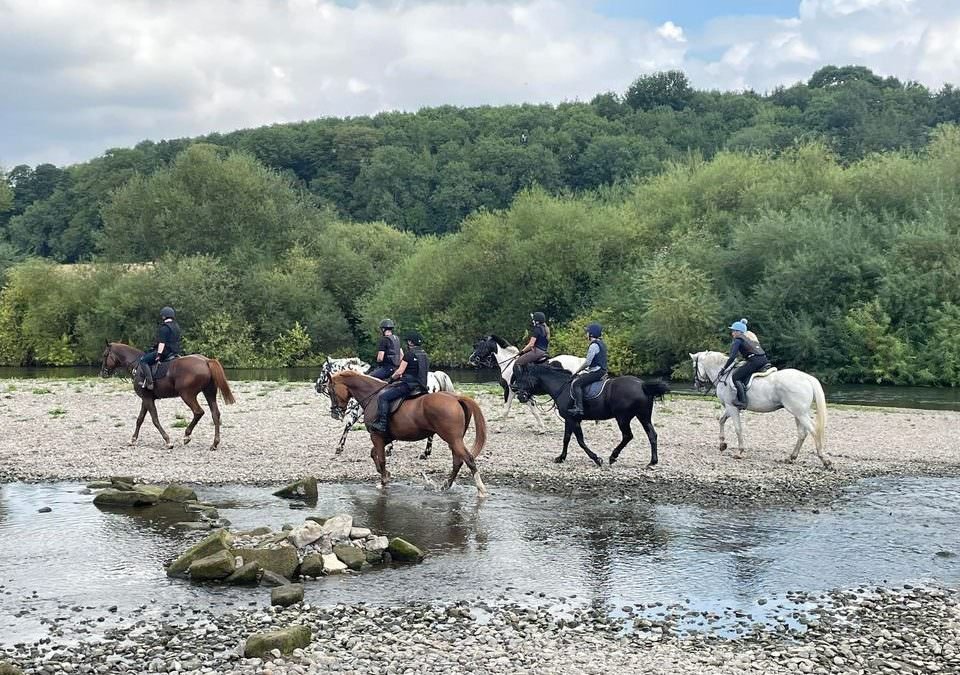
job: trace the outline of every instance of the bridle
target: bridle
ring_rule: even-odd
[[[700,378],[700,373],[699,362],[700,358],[698,355],[694,360],[694,380],[693,385],[695,390],[702,395],[709,395],[717,386],[720,380],[719,379],[715,382],[711,380],[704,373],[704,378]]]
[[[335,388],[326,384],[325,388],[331,400],[331,415],[334,419],[339,420],[343,419],[348,409],[350,397],[347,398],[347,404],[340,406],[339,399],[335,392]],[[393,383],[389,380],[362,399],[357,400],[359,408],[363,410],[368,402],[384,389]],[[332,381],[332,374],[328,381]]]

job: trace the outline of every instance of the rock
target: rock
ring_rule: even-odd
[[[160,498],[162,501],[177,502],[198,501],[195,491],[182,485],[171,483],[161,493]]]
[[[161,496],[166,488],[164,485],[146,484],[142,484],[131,487],[131,489],[138,492],[154,496],[159,500]]]
[[[87,488],[96,490],[110,488],[114,485],[108,481],[94,481],[86,485]]]
[[[311,521],[321,524],[322,526],[328,518],[316,516],[309,516],[304,520]]]
[[[241,557],[244,564],[253,561],[258,562],[263,570],[270,570],[288,579],[292,579],[300,562],[297,552],[292,546],[283,545],[276,549],[256,548],[236,548],[232,550],[232,555]]]
[[[288,607],[292,605],[303,601],[304,595],[304,588],[303,584],[297,583],[274,587],[271,591],[271,605],[274,606]]]
[[[42,507],[37,511],[40,513],[48,513],[52,512],[52,508],[50,507]]]
[[[244,536],[260,536],[273,533],[270,527],[262,526],[256,528],[238,533],[239,535]]]
[[[348,540],[352,527],[353,517],[347,514],[339,514],[325,521],[323,525],[324,532],[330,535],[331,539],[334,543],[341,541]]]
[[[191,563],[189,570],[190,577],[194,580],[216,580],[223,579],[231,575],[234,571],[234,559],[229,550],[222,550],[208,556],[198,559]]]
[[[374,564],[381,564],[384,560],[384,553],[382,550],[378,551],[371,551],[367,550],[363,552],[367,563]]]
[[[186,573],[193,561],[205,557],[222,550],[229,550],[233,537],[228,531],[221,529],[213,532],[180,555],[167,569],[167,575],[173,577]]]
[[[323,526],[313,521],[306,521],[304,525],[291,531],[288,535],[288,539],[296,548],[301,549],[321,538],[325,533]]]
[[[214,525],[212,523],[204,521],[182,521],[174,524],[174,527],[187,530],[205,531],[213,529]]]
[[[291,582],[286,578],[270,570],[263,570],[261,578],[261,583],[266,586],[271,587],[287,585]]]
[[[105,506],[128,507],[146,506],[156,504],[159,500],[158,496],[135,490],[106,489],[95,496],[93,503],[98,506]]]
[[[21,669],[14,665],[6,662],[0,662],[0,675],[24,675]]]
[[[349,539],[365,539],[372,534],[371,530],[367,528],[355,527],[351,527],[349,534]]]
[[[136,478],[131,476],[110,476],[108,479],[111,484],[115,486],[118,485],[130,486],[131,488],[136,482]]]
[[[226,583],[234,585],[252,585],[257,583],[261,569],[258,562],[254,561],[242,565],[226,578]]]
[[[388,550],[391,555],[392,559],[401,562],[418,562],[423,559],[424,553],[416,546],[399,537],[396,537],[389,541]]]
[[[334,554],[325,554],[321,556],[322,558],[324,573],[329,574],[334,574],[342,572],[349,568]]]
[[[311,477],[307,477],[290,484],[272,494],[276,496],[286,498],[299,498],[307,501],[316,502],[318,495],[317,482],[315,478]]]
[[[351,569],[356,571],[360,570],[364,562],[366,562],[366,554],[361,548],[346,544],[340,544],[333,547],[334,553],[338,559]]]
[[[363,547],[369,552],[381,552],[387,549],[389,545],[389,539],[385,536],[375,536],[364,542]]]
[[[247,640],[244,647],[244,658],[262,658],[270,654],[273,649],[277,649],[283,654],[291,654],[295,649],[307,647],[312,639],[310,629],[302,625],[295,625],[281,630],[251,635]]]
[[[324,571],[324,568],[322,556],[317,554],[309,554],[304,557],[299,569],[300,576],[318,577],[322,575]]]

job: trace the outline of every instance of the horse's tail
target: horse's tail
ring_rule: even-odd
[[[215,359],[209,359],[208,366],[213,380],[217,388],[221,394],[225,404],[234,404],[235,400],[228,382],[223,368],[219,361]]]
[[[471,414],[474,420],[475,434],[475,439],[471,454],[475,459],[480,454],[486,442],[486,422],[481,409],[474,399],[464,396],[457,396],[458,401],[463,408],[467,419],[465,427],[469,425],[469,421]],[[466,434],[466,427],[463,433]]]
[[[825,396],[821,383],[816,378],[811,376],[813,386],[816,409],[815,432],[815,438],[816,442],[820,448],[824,448],[824,438],[827,414]]]
[[[660,399],[662,401],[665,394],[670,393],[669,386],[664,382],[659,380],[651,383],[647,382],[643,382],[643,389],[644,393],[653,399],[654,398]]]
[[[439,387],[440,391],[455,393],[455,389],[451,378],[443,371],[434,371]]]

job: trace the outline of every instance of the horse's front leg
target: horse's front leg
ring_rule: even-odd
[[[580,422],[578,420],[574,425],[573,432],[576,437],[578,443],[590,459],[594,461],[598,467],[602,467],[602,460],[593,452],[589,449],[585,442]]]
[[[554,463],[563,463],[567,456],[568,447],[571,436],[573,432],[573,424],[571,420],[565,418],[564,438],[563,436],[562,450],[561,454],[554,459]]]
[[[532,397],[528,402],[530,409],[533,414],[538,426],[538,433],[542,435],[546,433],[546,429],[543,421],[537,409],[537,407]]]
[[[148,406],[145,400],[141,398],[141,408],[136,423],[134,432],[129,443],[130,446],[136,445],[141,428],[148,411]]]
[[[371,455],[381,479],[381,488],[385,488],[390,478],[390,475],[386,468],[386,464],[385,445],[383,436],[378,433],[370,433],[372,444]]]
[[[173,449],[173,444],[169,436],[160,423],[156,406],[156,403],[154,399],[149,399],[148,408],[152,421],[154,425],[160,433],[168,449]]]
[[[721,453],[725,451],[728,446],[725,440],[725,422],[729,419],[730,415],[726,407],[719,417],[720,441],[719,449]]]
[[[737,452],[734,456],[735,459],[742,459],[745,450],[743,437],[741,416],[739,409],[734,408],[732,412],[728,411],[734,426],[738,441],[738,448]]]
[[[424,451],[419,457],[419,459],[424,460],[428,460],[432,452],[433,433],[431,435],[427,437],[426,446]]]
[[[507,392],[508,392],[503,414],[500,420],[500,424],[497,429],[497,433],[502,432],[505,423],[508,418],[514,397],[513,389],[508,387]]]

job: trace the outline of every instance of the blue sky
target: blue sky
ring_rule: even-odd
[[[668,21],[692,29],[699,29],[709,20],[716,17],[748,15],[786,17],[796,16],[799,0],[597,0],[596,7],[598,12],[611,18],[643,18],[659,24]]]

